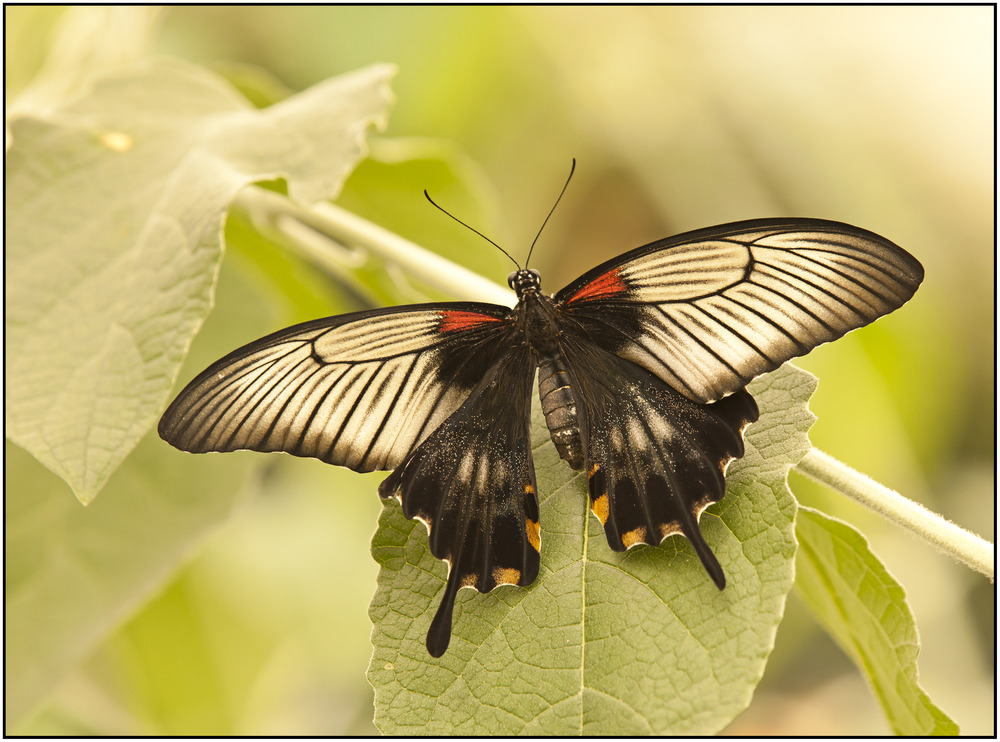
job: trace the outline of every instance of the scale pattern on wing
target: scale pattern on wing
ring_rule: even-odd
[[[735,223],[679,235],[634,250],[593,270],[559,292],[555,299],[591,339],[613,349],[616,354],[648,369],[692,401],[711,402],[744,387],[753,378],[898,308],[912,296],[923,278],[923,269],[913,257],[881,236],[844,224],[814,219],[770,219]]]
[[[503,351],[505,338],[514,330],[503,307],[482,304],[448,303],[395,308],[337,316],[287,328],[232,352],[194,379],[167,409],[159,424],[159,435],[176,447],[194,452],[239,450],[282,451],[364,471],[393,469],[459,406]]]
[[[725,471],[730,461],[744,454],[743,429],[759,417],[755,401],[744,389],[719,402],[704,405],[689,401],[643,368],[568,334],[562,345],[577,391],[579,418],[585,444],[585,463],[592,510],[601,521],[611,548],[619,552],[640,543],[656,545],[668,536],[679,533],[690,539],[702,563],[720,590],[725,584],[724,572],[700,532],[698,520],[703,509],[724,497]]]
[[[539,514],[530,442],[530,398],[535,366],[533,355],[523,342],[486,373],[482,381],[465,402],[382,483],[379,490],[382,497],[399,496],[405,517],[419,519],[427,526],[431,554],[449,563],[449,575],[443,596],[426,638],[431,656],[442,656],[450,641],[454,601],[459,588],[471,587],[485,593],[502,584],[531,585],[539,569]]]

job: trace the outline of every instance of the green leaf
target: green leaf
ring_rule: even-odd
[[[728,574],[727,589],[718,592],[686,540],[673,536],[658,547],[639,546],[621,555],[610,550],[598,521],[590,515],[584,478],[558,459],[536,405],[534,419],[535,461],[541,504],[542,543],[540,576],[530,588],[503,586],[486,595],[463,589],[456,603],[453,638],[448,652],[437,661],[428,655],[423,641],[446,576],[446,566],[429,554],[425,528],[403,518],[395,500],[386,503],[371,550],[382,569],[370,610],[375,648],[368,676],[376,691],[376,725],[385,734],[511,734],[562,735],[707,734],[719,731],[747,706],[766,662],[793,578],[795,502],[786,485],[787,470],[809,449],[807,431],[814,420],[805,405],[815,386],[815,378],[789,365],[750,386],[763,414],[747,431],[747,455],[730,466],[726,497],[702,516],[703,533]]]
[[[150,56],[163,9],[146,6],[69,7],[56,22],[52,40],[41,68],[5,111],[5,118],[12,119],[27,114],[44,116],[70,100],[84,95],[98,75],[127,67]],[[7,60],[16,60],[22,55],[7,49]],[[15,45],[23,34],[16,34]]]
[[[869,549],[866,539],[851,526],[810,508],[801,507],[796,524],[796,534],[800,546],[796,566],[796,586],[821,623],[867,678],[895,733],[904,736],[959,735],[959,727],[930,700],[918,683],[917,660],[919,644],[915,623],[903,589]]]
[[[58,680],[172,577],[214,526],[227,519],[247,472],[263,463],[265,457],[246,455],[215,457],[185,455],[166,445],[151,432],[110,479],[103,496],[85,509],[69,494],[66,484],[24,451],[8,442],[5,463],[5,664],[7,721],[11,728],[49,694]],[[217,348],[233,342],[233,337],[257,337],[274,324],[272,297],[241,268],[241,260],[226,260],[218,281],[219,306],[206,322],[187,360],[186,373],[191,375],[219,356]]]
[[[85,96],[42,117],[22,117],[9,123],[13,141],[6,167],[7,435],[71,485],[81,502],[89,503],[162,411],[189,344],[210,309],[222,246],[221,231],[228,205],[238,189],[255,180],[285,177],[290,197],[307,204],[335,195],[363,153],[365,132],[373,125],[382,125],[390,96],[386,83],[394,70],[383,64],[326,81],[266,109],[256,111],[222,79],[202,69],[178,63],[133,65],[101,78]]]

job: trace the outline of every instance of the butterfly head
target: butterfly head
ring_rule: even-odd
[[[522,298],[527,294],[532,294],[537,293],[540,289],[541,275],[536,269],[520,269],[509,274],[507,281],[509,286],[516,292],[518,299]]]

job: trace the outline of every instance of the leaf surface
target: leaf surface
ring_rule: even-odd
[[[12,141],[5,174],[6,242],[6,435],[69,483],[81,501],[88,504],[162,411],[189,344],[210,309],[222,248],[221,230],[229,203],[240,188],[256,180],[285,177],[291,198],[307,203],[334,196],[364,151],[364,137],[370,126],[382,124],[390,98],[387,83],[393,69],[384,64],[325,81],[264,110],[255,110],[221,78],[205,70],[177,62],[139,63],[100,77],[89,93],[44,115],[23,116],[8,123]]]
[[[820,622],[867,678],[895,734],[905,736],[958,735],[958,725],[932,702],[918,683],[917,661],[919,642],[915,623],[903,589],[871,551],[864,536],[847,524],[810,508],[800,507],[796,527],[799,549],[797,561],[796,586]]]
[[[621,554],[610,551],[600,524],[588,509],[585,479],[558,458],[536,406],[533,429],[534,455],[541,503],[542,559],[539,577],[530,588],[503,586],[486,595],[463,589],[456,603],[454,633],[449,651],[437,661],[426,653],[424,638],[446,576],[446,566],[429,555],[425,528],[403,518],[395,501],[387,502],[371,549],[382,570],[371,606],[374,652],[368,676],[376,691],[376,724],[385,734],[510,734],[565,735],[710,734],[721,729],[747,706],[765,665],[793,577],[795,502],[786,486],[786,472],[808,449],[807,431],[813,420],[806,404],[816,379],[787,365],[750,386],[763,414],[746,432],[747,454],[729,468],[726,497],[702,515],[703,532],[727,573],[727,588],[717,591],[686,540],[673,536],[658,547],[639,546]]]
[[[248,473],[267,461],[259,455],[195,456],[176,451],[150,432],[110,479],[103,496],[86,508],[70,495],[66,484],[21,448],[7,442],[5,466],[5,664],[7,721],[12,730],[48,694],[62,677],[168,581],[216,525],[227,519]],[[258,336],[274,325],[273,294],[242,267],[245,261],[227,259],[218,279],[219,308],[209,316],[186,362],[185,373],[192,375],[218,356],[218,349],[233,342],[233,338]]]

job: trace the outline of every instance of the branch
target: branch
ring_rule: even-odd
[[[803,458],[795,468],[804,475],[862,504],[891,521],[906,528],[941,551],[987,576],[992,582],[994,578],[995,546],[978,536],[964,529],[875,481],[814,447]]]
[[[336,276],[358,268],[366,262],[369,251],[387,263],[400,266],[409,275],[438,290],[463,300],[491,302],[512,307],[516,298],[512,291],[331,203],[319,202],[307,208],[299,206],[281,194],[256,187],[242,189],[235,202],[247,211],[256,227],[264,233],[280,237],[281,242]]]

